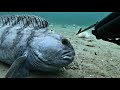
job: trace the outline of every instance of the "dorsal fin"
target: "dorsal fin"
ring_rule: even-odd
[[[0,26],[3,26],[7,25],[11,26],[20,25],[22,27],[26,25],[27,26],[32,28],[39,29],[48,27],[48,21],[43,18],[37,16],[29,15],[6,15],[4,16],[0,16]]]

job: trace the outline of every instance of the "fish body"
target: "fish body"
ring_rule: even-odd
[[[34,70],[36,70],[46,72],[51,72],[59,70],[61,68],[66,66],[71,63],[74,59],[75,53],[73,48],[70,42],[65,38],[61,35],[56,33],[50,32],[48,28],[48,21],[40,17],[28,15],[12,15],[10,16],[0,16],[0,61],[7,64],[11,65],[11,66],[7,73],[5,77],[7,78],[18,77],[26,77],[29,75],[29,71]]]

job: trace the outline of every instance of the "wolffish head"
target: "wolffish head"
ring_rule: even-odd
[[[51,72],[59,70],[61,68],[66,66],[71,63],[74,59],[75,53],[73,48],[70,42],[65,38],[60,35],[55,33],[51,33],[51,34],[41,37],[34,37],[31,43],[30,42],[29,52],[28,59],[30,60],[28,60],[33,69],[34,69],[46,72]]]

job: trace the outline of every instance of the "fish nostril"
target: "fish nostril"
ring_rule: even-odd
[[[74,49],[69,40],[65,38],[61,40],[62,44],[64,45],[65,49],[74,50]]]
[[[62,44],[68,46],[69,45],[69,41],[66,39],[62,39]]]

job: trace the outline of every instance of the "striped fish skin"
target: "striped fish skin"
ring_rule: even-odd
[[[8,15],[4,16],[0,16],[0,59],[1,61],[6,63],[8,64],[12,64],[12,63],[18,56],[22,55],[24,51],[25,51],[27,46],[26,47],[27,42],[26,44],[28,38],[30,37],[31,33],[35,31],[36,30],[38,30],[44,28],[46,30],[47,30],[48,24],[47,20],[44,19],[36,16],[24,15],[14,15],[8,16],[10,15],[6,16]]]
[[[11,16],[1,16],[0,19],[0,61],[11,65],[17,58],[21,56],[26,52],[27,52],[27,59],[26,64],[28,68],[32,70],[49,71],[55,71],[71,63],[74,59],[75,53],[73,48],[71,44],[67,39],[60,35],[56,33],[50,32],[48,29],[48,24],[47,20],[44,19],[36,16],[22,15],[15,15]]]

